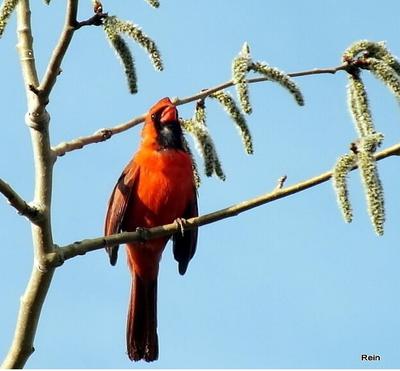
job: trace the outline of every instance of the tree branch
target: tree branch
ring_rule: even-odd
[[[55,267],[61,265],[66,260],[109,246],[137,241],[144,241],[170,235],[180,231],[180,226],[175,222],[165,225],[147,229],[139,229],[134,232],[125,232],[108,236],[82,240],[59,248],[54,253],[47,255],[47,264],[51,267]],[[283,187],[286,177],[279,178],[278,185],[273,191],[214,212],[197,217],[188,219],[185,224],[185,229],[190,229],[219,221],[227,218],[236,216],[243,212],[247,211],[260,206],[297,193],[316,186],[329,180],[332,176],[332,171],[328,171],[319,175],[309,179],[287,187]],[[391,156],[400,156],[400,144],[396,144],[381,151],[375,154],[376,161],[379,161]],[[355,165],[352,170],[357,169]]]
[[[35,188],[33,206],[34,204],[38,214],[38,219],[36,224],[32,224],[32,232],[35,256],[36,261],[40,264],[40,260],[49,252],[52,250],[53,246],[50,222],[50,212],[52,181],[52,173],[54,160],[52,156],[48,129],[49,123],[49,115],[37,95],[32,92],[29,86],[37,84],[37,76],[33,50],[33,41],[31,28],[29,0],[20,0],[17,7],[18,41],[18,48],[23,77],[26,88],[28,111],[25,118],[30,131],[33,151],[35,170]]]
[[[0,367],[2,369],[19,369],[23,368],[27,360],[34,351],[33,343],[42,307],[50,285],[54,269],[52,269],[45,273],[41,272],[34,267],[25,292],[20,300],[20,307],[18,315],[17,324],[12,344],[6,357]]]
[[[30,130],[35,168],[35,188],[33,206],[34,204],[39,217],[31,225],[34,254],[34,262],[30,279],[22,297],[12,344],[4,361],[0,367],[5,368],[22,368],[34,350],[33,343],[42,307],[50,285],[54,271],[53,267],[47,270],[43,268],[43,262],[48,254],[54,250],[52,236],[50,212],[51,208],[52,178],[54,159],[52,155],[48,128],[50,119],[45,107],[43,97],[32,88],[38,86],[38,81],[33,50],[33,40],[32,36],[30,4],[29,0],[19,0],[17,8],[18,48],[22,72],[26,91],[28,110],[25,119]]]
[[[109,139],[114,135],[125,131],[145,121],[146,113],[112,128],[101,129],[93,134],[92,135],[79,137],[70,141],[63,142],[52,148],[55,156],[62,156],[69,152],[80,149],[90,144],[102,142]],[[234,85],[233,80],[229,80],[229,81],[211,88],[205,89],[198,93],[184,98],[176,98],[173,103],[177,106],[182,105],[202,99],[217,91],[225,89]],[[287,74],[290,76],[295,77],[320,74],[334,74],[339,71],[343,71],[349,68],[349,64],[343,64],[337,67],[327,68],[315,69],[291,73]],[[268,78],[264,77],[248,79],[249,84],[268,81]]]
[[[38,210],[34,207],[32,207],[24,200],[13,190],[11,186],[1,179],[0,180],[0,191],[7,199],[10,205],[16,209],[20,215],[26,216],[29,220],[34,221],[38,216]]]
[[[173,101],[176,106],[186,104],[197,100],[206,98],[206,97],[215,92],[234,86],[233,80],[229,80],[229,81],[208,89],[205,89],[198,93],[185,98],[177,98]],[[337,67],[327,68],[321,68],[302,71],[298,72],[288,73],[287,75],[291,77],[299,77],[311,75],[328,74],[334,74],[339,71],[345,71],[349,69],[349,64],[343,64]],[[260,77],[256,78],[252,78],[247,80],[248,84],[269,81],[269,78],[265,77]]]
[[[54,50],[45,74],[39,88],[40,95],[45,103],[47,103],[49,96],[58,76],[61,71],[60,67],[66,52],[71,41],[75,30],[78,6],[79,0],[68,0],[64,27],[57,45]]]

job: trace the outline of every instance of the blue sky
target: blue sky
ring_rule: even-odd
[[[387,218],[384,237],[376,237],[369,222],[358,172],[350,174],[350,191],[355,216],[352,225],[343,223],[330,182],[224,221],[201,228],[197,253],[184,277],[179,276],[170,248],[166,248],[161,265],[158,304],[160,355],[158,362],[131,364],[125,353],[125,323],[130,281],[122,249],[117,267],[111,267],[103,250],[69,261],[57,271],[40,319],[34,352],[26,367],[35,368],[347,368],[400,367],[400,279],[398,269],[400,258],[400,196],[399,159],[389,158],[378,165],[384,187]],[[105,10],[141,25],[146,33],[157,41],[166,67],[162,74],[154,71],[144,51],[133,45],[139,79],[139,94],[130,96],[121,69],[100,28],[84,28],[76,33],[48,108],[52,118],[51,131],[53,144],[124,122],[142,113],[163,96],[184,97],[230,79],[231,60],[247,40],[255,60],[262,60],[287,72],[339,65],[342,50],[359,39],[385,40],[394,54],[400,55],[398,27],[399,2],[393,1],[311,1],[195,1],[161,0],[161,9],[153,10],[145,1],[103,0]],[[204,177],[199,193],[200,213],[206,213],[273,190],[279,177],[286,173],[288,186],[328,170],[356,136],[346,104],[346,73],[297,78],[307,105],[299,108],[288,93],[275,84],[260,84],[250,87],[254,113],[247,119],[254,138],[255,155],[246,156],[235,128],[215,102],[208,103],[208,123],[228,177],[226,182]],[[53,214],[54,240],[59,245],[101,235],[106,205],[114,183],[137,147],[140,129],[134,128],[107,141],[67,155],[57,161],[54,177]],[[32,197],[33,166],[29,133],[24,123],[25,99],[16,50],[15,15],[0,43],[2,95],[2,137],[0,149],[0,176],[29,201]],[[0,358],[5,356],[12,337],[18,305],[31,270],[32,256],[29,224],[4,202],[0,202],[1,277]],[[32,1],[33,22],[37,63],[41,75],[63,23],[64,2],[55,0],[49,8],[38,1]],[[376,127],[385,134],[384,147],[399,142],[400,112],[398,103],[381,83],[365,75]],[[90,0],[80,1],[80,19],[91,16]],[[381,361],[369,363],[359,361],[361,354],[381,355]],[[192,116],[193,104],[179,108],[182,117]]]

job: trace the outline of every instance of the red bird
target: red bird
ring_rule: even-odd
[[[198,208],[191,156],[185,149],[183,134],[178,118],[178,111],[169,98],[164,98],[153,106],[146,117],[142,133],[142,140],[139,149],[122,173],[111,195],[105,221],[105,236],[124,231],[134,231],[139,227],[148,228],[170,223],[179,218],[190,218],[198,215]],[[157,280],[160,259],[169,237],[163,237],[143,242],[127,243],[127,260],[132,276],[131,294],[127,320],[127,352],[130,359],[136,361],[143,359],[148,362],[156,360],[158,356],[157,313]],[[189,262],[195,253],[197,241],[197,228],[172,235],[174,256],[178,263],[179,274],[183,275],[186,271]],[[111,264],[115,265],[117,260],[118,246],[106,247]]]

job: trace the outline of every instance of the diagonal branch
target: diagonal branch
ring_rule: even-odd
[[[184,98],[176,98],[174,102],[176,106],[185,104],[201,99],[205,98],[211,94],[224,89],[234,86],[233,80],[229,80],[229,81],[208,89],[203,90],[197,94]],[[299,77],[312,75],[327,74],[334,74],[339,71],[347,71],[349,67],[349,64],[343,64],[338,66],[330,68],[324,68],[314,69],[296,72],[288,73],[287,76],[292,77]],[[248,84],[268,81],[271,80],[267,77],[259,77],[257,78],[252,78],[247,80]]]
[[[125,123],[116,126],[112,128],[107,128],[101,129],[89,136],[82,136],[68,142],[63,142],[53,148],[53,152],[54,156],[62,156],[69,152],[80,149],[90,144],[99,143],[105,141],[109,139],[114,135],[125,131],[145,121],[146,112],[142,115],[135,118]]]
[[[31,206],[14,191],[12,187],[7,183],[0,178],[0,191],[7,199],[10,205],[16,209],[20,215],[26,216],[29,220],[34,221],[38,216],[38,210],[34,207]]]
[[[43,79],[38,90],[44,102],[47,102],[52,89],[61,70],[61,64],[74,34],[78,7],[79,0],[68,0],[64,28],[62,32],[57,45],[54,50]]]
[[[54,147],[53,147],[54,156],[62,156],[69,152],[77,150],[91,144],[102,142],[109,139],[114,135],[125,131],[143,122],[144,122],[146,114],[143,114],[126,122],[118,125],[114,127],[100,130],[91,135],[79,137],[70,141],[63,142]],[[211,88],[201,90],[200,92],[185,98],[176,98],[173,103],[177,106],[182,105],[202,99],[217,91],[225,89],[234,85],[233,80],[231,80]],[[287,76],[294,77],[321,74],[334,74],[339,71],[345,71],[349,68],[349,64],[343,64],[337,67],[327,68],[315,69],[291,73]],[[268,81],[269,79],[265,77],[260,77],[256,78],[248,79],[248,84]]]
[[[112,246],[125,243],[137,241],[143,241],[170,235],[180,231],[180,226],[174,222],[169,224],[147,229],[139,229],[134,232],[125,232],[104,237],[83,240],[61,247],[55,252],[47,256],[47,264],[51,267],[55,267],[61,265],[65,261],[80,255],[84,255],[89,252],[101,249],[107,246]],[[209,224],[231,217],[237,216],[241,213],[288,196],[295,194],[328,181],[332,176],[332,171],[328,171],[317,176],[290,186],[282,187],[285,177],[281,178],[273,191],[214,212],[197,217],[188,219],[185,224],[185,229],[190,229]],[[381,151],[375,154],[376,161],[384,159],[391,156],[400,156],[400,144],[396,144]],[[355,165],[352,170],[357,169]]]

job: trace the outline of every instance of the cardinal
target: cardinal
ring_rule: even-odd
[[[163,98],[151,108],[145,119],[140,147],[123,171],[114,188],[109,201],[105,222],[105,236],[124,231],[134,231],[138,228],[148,228],[173,222],[187,219],[198,215],[197,198],[193,172],[192,156],[186,151],[182,130],[178,118],[178,111],[169,98]],[[126,330],[127,353],[132,361],[144,360],[148,362],[158,359],[157,310],[157,281],[160,259],[169,237],[163,237],[142,242],[128,243],[126,247],[128,264],[132,277],[131,289]],[[185,274],[189,262],[194,255],[197,243],[197,229],[183,230],[172,236],[174,257],[178,263],[178,270],[181,275]],[[106,248],[109,255],[111,265],[115,265],[117,260],[118,246],[111,246]]]

